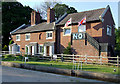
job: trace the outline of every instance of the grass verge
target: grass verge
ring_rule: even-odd
[[[82,66],[82,70],[85,71],[89,71],[103,73],[118,74],[120,75],[119,71],[120,69],[120,68],[119,68],[115,66],[102,65],[92,64],[84,64],[83,62]],[[26,65],[27,64],[37,65],[44,66],[54,67],[58,68],[69,69],[73,69],[73,63],[68,62],[70,63],[66,62],[52,61],[48,61],[42,60],[38,62],[30,61],[31,62],[26,62]],[[21,63],[25,63],[25,62],[21,61],[9,61],[7,62]],[[79,69],[81,69],[81,65],[80,63]],[[116,71],[117,72],[114,72],[114,68]],[[77,63],[76,66],[78,66]]]

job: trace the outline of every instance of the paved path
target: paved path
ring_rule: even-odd
[[[48,73],[37,71],[28,70],[24,69],[9,67],[4,66],[3,65],[2,70],[0,70],[1,73],[2,71],[2,81],[5,82],[95,82],[106,83],[110,84],[110,83],[102,81],[95,80],[91,79],[80,78],[68,76],[61,75],[50,73]]]

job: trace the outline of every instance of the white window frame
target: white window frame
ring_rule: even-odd
[[[72,28],[70,27],[63,27],[63,36],[67,36],[71,36]],[[70,34],[67,34],[65,35],[65,29],[70,29]]]
[[[112,27],[108,25],[107,26],[107,35],[112,36]],[[108,27],[110,32],[109,34],[108,29]]]
[[[42,46],[42,49],[44,47],[43,44],[39,44],[38,49],[39,51],[38,52],[39,54],[43,54],[43,52],[40,52],[40,46]]]
[[[26,33],[28,34],[25,34],[25,40],[28,41],[31,39],[29,38],[30,39],[26,39],[26,35],[29,35],[30,37],[30,33]]]
[[[20,41],[20,34],[17,34],[16,37],[16,41]],[[19,36],[19,39],[17,39],[17,36]]]
[[[52,39],[53,37],[53,31],[47,31],[46,34],[46,39]],[[52,33],[52,37],[47,37],[48,32],[49,33]]]

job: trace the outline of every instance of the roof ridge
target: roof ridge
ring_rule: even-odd
[[[67,14],[70,15],[80,13],[88,12],[93,11],[99,10],[102,9],[107,9],[105,8],[98,8],[100,9],[96,9],[84,11],[75,13]]]

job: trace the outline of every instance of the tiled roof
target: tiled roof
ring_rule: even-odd
[[[100,20],[99,17],[103,12],[104,12],[105,8],[100,8],[102,9],[99,9],[87,11],[77,13],[67,14],[69,15],[65,14],[63,18],[62,16],[62,19],[61,19],[57,21],[56,20],[57,25],[63,25],[64,24],[69,20],[67,19],[72,18],[72,23],[77,23],[86,16],[87,22],[92,21]],[[52,23],[47,24],[47,22],[43,22],[43,23],[38,24],[34,26],[29,25],[25,25],[25,26],[17,30],[16,32],[12,33],[13,34],[28,33],[40,31],[53,30],[54,24],[54,22]]]
[[[76,13],[69,14],[61,21],[56,25],[61,25],[65,24],[68,20],[70,18],[72,18],[72,23],[77,23],[86,16],[87,22],[92,21],[100,20],[99,17],[103,12],[104,12],[105,8],[100,8],[102,9],[98,9],[87,11]]]
[[[33,26],[27,25],[23,27],[16,31],[17,32],[11,33],[13,34],[26,33],[36,32],[40,31],[53,30],[54,24],[55,23],[51,23],[47,24],[47,22],[44,22]]]

